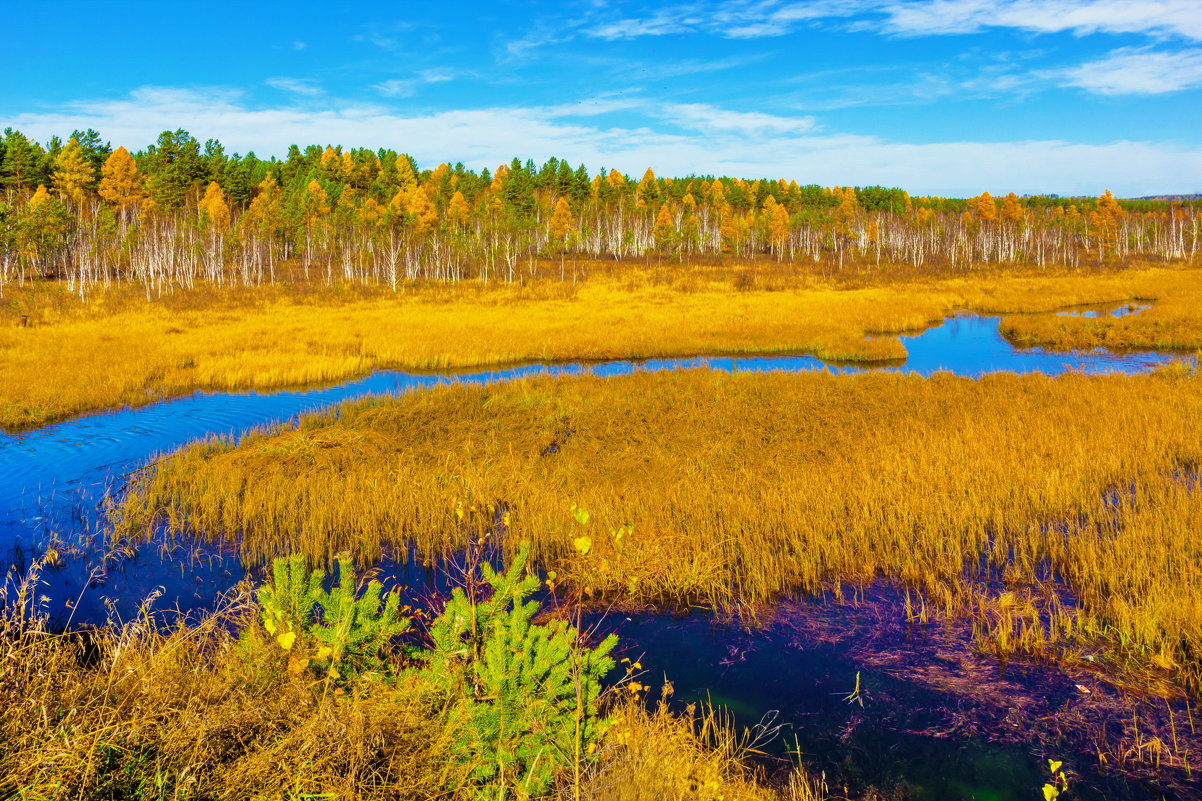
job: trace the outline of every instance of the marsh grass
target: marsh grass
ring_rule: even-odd
[[[1124,319],[1032,321],[1009,316],[1003,330],[1017,342],[1068,347],[1102,344],[1130,347],[1202,347],[1198,316],[1202,295],[1197,270],[1149,268],[1098,274],[987,274],[943,279],[866,275],[849,284],[804,274],[774,273],[742,292],[727,272],[629,269],[608,271],[578,285],[543,280],[529,285],[416,285],[399,294],[358,286],[320,288],[304,283],[248,288],[199,287],[148,300],[131,287],[114,287],[81,305],[57,284],[36,284],[9,294],[8,307],[0,310],[0,365],[0,428],[22,428],[92,410],[140,404],[196,390],[262,389],[342,380],[381,368],[446,369],[543,361],[663,357],[723,353],[808,352],[826,360],[862,362],[903,359],[906,351],[896,335],[935,324],[954,308],[1004,314],[1045,311],[1063,306],[1156,299],[1155,309]],[[30,327],[17,326],[18,312],[29,316]]]
[[[510,553],[520,539],[533,542],[535,557],[587,597],[673,606],[755,604],[791,591],[845,593],[882,578],[914,591],[915,615],[972,615],[984,642],[999,653],[1053,654],[1072,642],[1102,640],[1128,660],[1198,686],[1202,675],[1202,564],[1197,555],[1202,506],[1197,471],[1202,462],[1202,376],[1181,366],[1149,375],[993,375],[974,380],[938,375],[729,374],[698,370],[616,377],[539,378],[495,386],[447,386],[399,398],[358,402],[233,442],[216,438],[182,450],[141,475],[114,515],[118,533],[154,537],[161,528],[238,541],[248,560],[296,551],[322,561],[345,549],[371,560],[413,544],[421,557],[436,560],[484,538]],[[587,554],[572,545],[580,533],[571,504],[591,510]]]
[[[690,705],[680,712],[672,712],[665,700],[649,710],[635,699],[614,708],[600,766],[585,785],[585,796],[596,801],[762,801],[775,798],[790,801],[816,801],[827,796],[823,780],[808,775],[799,765],[775,782],[781,785],[773,790],[766,789],[762,766],[758,770],[749,766],[748,755],[754,751],[747,728],[740,732],[730,720],[709,705]]]
[[[256,629],[260,613],[248,588],[240,588],[218,611],[164,628],[149,614],[128,622],[64,633],[52,632],[36,608],[37,565],[23,581],[10,576],[0,595],[0,797],[22,801],[70,799],[145,801],[200,799],[469,799],[478,798],[471,765],[451,756],[460,721],[419,672],[375,673],[335,685],[291,669],[284,651],[264,645],[273,641]],[[613,785],[653,786],[667,798],[766,799],[780,796],[761,787],[736,734],[710,711],[693,718],[674,716],[664,708],[648,711],[627,695],[612,701],[614,722],[578,786],[566,775],[547,797],[602,799],[650,797],[614,794]],[[807,800],[819,797],[803,773],[794,773],[784,798]]]

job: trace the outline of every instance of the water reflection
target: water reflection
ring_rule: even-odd
[[[44,574],[40,593],[59,624],[99,623],[111,616],[130,620],[145,597],[160,591],[158,606],[185,612],[210,608],[217,597],[248,573],[229,546],[155,543],[104,554],[101,534],[105,494],[119,491],[131,472],[157,455],[214,433],[237,437],[258,426],[281,422],[347,400],[370,395],[393,395],[445,383],[490,383],[537,375],[625,375],[636,371],[703,368],[743,372],[825,370],[843,374],[872,370],[912,372],[925,376],[942,371],[975,378],[992,372],[1145,372],[1175,357],[1159,353],[1059,353],[1036,349],[1017,350],[999,335],[999,318],[959,315],[921,333],[902,337],[909,356],[903,363],[877,366],[833,365],[806,355],[704,357],[524,366],[433,374],[382,371],[334,386],[293,391],[195,394],[139,408],[92,414],[25,433],[0,437],[0,556],[20,569],[35,555],[53,547],[64,557]],[[838,770],[867,784],[892,776],[897,793],[912,798],[1023,797],[1038,790],[1039,763],[1019,745],[986,745],[977,735],[935,738],[915,731],[918,723],[884,725],[883,719],[851,731],[846,704],[831,699],[849,690],[856,670],[864,669],[869,693],[890,701],[894,713],[941,702],[932,692],[855,658],[845,647],[796,639],[785,617],[765,632],[754,634],[695,618],[678,620],[657,616],[637,616],[616,624],[628,647],[647,651],[646,666],[669,673],[684,697],[718,700],[749,724],[769,708],[780,709],[820,761],[847,760]],[[439,575],[404,560],[387,568],[392,583],[428,587]],[[1133,314],[1147,307],[1124,307],[1114,310],[1079,309],[1062,314]],[[887,644],[895,652],[901,639]]]
[[[625,375],[639,370],[708,369],[743,372],[827,370],[842,374],[873,370],[912,372],[925,376],[942,371],[973,378],[997,371],[1038,372],[1055,375],[1067,372],[1143,372],[1170,361],[1174,356],[1161,353],[1060,352],[1014,348],[999,333],[1000,318],[958,314],[923,332],[901,337],[909,354],[904,363],[881,366],[833,365],[809,355],[701,357],[559,364],[537,364],[485,370],[432,373],[381,371],[329,387],[269,392],[199,393],[138,408],[95,413],[20,434],[0,434],[0,556],[18,564],[37,550],[59,545],[88,546],[88,537],[98,537],[105,493],[119,490],[131,472],[158,455],[214,433],[238,437],[256,427],[284,421],[348,400],[370,395],[393,395],[449,382],[482,384],[538,375]],[[108,610],[103,599],[116,599],[124,614],[131,614],[130,599],[139,599],[158,586],[166,586],[163,602],[186,609],[205,607],[217,592],[229,587],[244,573],[235,556],[206,547],[190,549],[183,561],[193,565],[180,571],[181,553],[173,552],[161,557],[153,546],[126,553],[101,575],[91,577],[79,560],[68,560],[45,592],[75,622],[102,620]],[[76,608],[65,611],[86,582],[96,590]],[[1124,306],[1113,313],[1136,313],[1140,307]]]

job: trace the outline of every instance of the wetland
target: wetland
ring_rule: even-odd
[[[265,559],[297,551],[320,563],[351,552],[414,604],[448,587],[446,567],[477,540],[499,564],[529,541],[541,575],[585,607],[590,631],[618,634],[621,654],[640,665],[649,705],[663,696],[668,705],[709,704],[750,736],[769,774],[797,758],[838,796],[929,799],[1027,797],[1049,778],[1046,759],[1067,761],[1077,798],[1189,797],[1198,746],[1190,702],[1198,685],[1195,545],[1202,390],[1189,357],[1173,352],[1015,348],[1001,333],[1001,318],[959,312],[922,332],[900,336],[906,358],[852,364],[796,354],[543,363],[478,370],[376,371],[365,377],[310,389],[198,393],[0,436],[0,501],[5,507],[4,546],[16,571],[41,563],[41,603],[55,626],[94,626],[147,614],[147,597],[162,621],[205,613],[243,579],[261,580]],[[1053,318],[1139,317],[1150,304],[1125,303],[1043,312]],[[591,509],[584,554],[570,544],[585,528],[569,506]],[[561,602],[554,585],[540,596],[553,607]]]

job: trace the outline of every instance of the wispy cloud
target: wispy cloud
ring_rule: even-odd
[[[1202,87],[1202,48],[1170,52],[1152,51],[1146,48],[1123,48],[1111,52],[1106,58],[1085,63],[1071,69],[1048,74],[1052,79],[1059,78],[1066,84],[1102,95],[1161,94]]]
[[[800,25],[824,19],[847,17],[872,8],[878,3],[869,0],[812,0],[808,2],[781,2],[777,0],[763,0],[751,2],[728,1],[715,4],[696,4],[669,6],[649,16],[623,18],[601,22],[587,27],[584,32],[591,37],[612,40],[700,32],[732,38],[759,38],[785,35]]]
[[[452,71],[444,69],[429,69],[420,71],[415,77],[406,79],[394,79],[386,80],[372,86],[382,95],[393,98],[402,98],[414,96],[421,87],[431,84],[448,82],[455,79],[455,75]]]
[[[652,107],[650,111],[652,115],[685,129],[707,134],[731,134],[750,137],[771,137],[813,133],[818,127],[814,118],[809,116],[797,117],[783,116],[759,112],[741,112],[724,109],[709,104],[693,103],[689,104],[670,104]]]
[[[324,94],[324,90],[316,84],[315,79],[304,78],[274,77],[266,80],[266,85],[279,90],[310,97]]]
[[[1197,191],[1197,186],[1185,183],[1202,174],[1202,148],[1138,140],[1091,145],[1062,141],[945,142],[914,144],[823,131],[809,118],[734,111],[710,105],[674,104],[652,113],[655,105],[648,100],[643,113],[622,126],[590,124],[570,106],[459,109],[419,115],[405,115],[381,106],[354,104],[324,110],[250,107],[239,93],[225,90],[196,91],[147,87],[123,99],[73,103],[50,112],[20,114],[0,121],[41,139],[76,129],[95,128],[116,143],[135,148],[153,141],[161,130],[184,127],[200,138],[219,137],[230,149],[282,155],[290,144],[314,142],[403,149],[426,165],[461,160],[472,168],[493,167],[517,155],[541,160],[553,155],[596,169],[603,165],[637,175],[650,165],[661,175],[709,173],[749,177],[776,176],[823,184],[886,184],[905,187],[912,192],[957,196],[981,192],[1046,192],[1096,194],[1106,187],[1127,195]]]
[[[1079,35],[1098,33],[1172,36],[1202,41],[1202,11],[1197,0],[810,0],[801,3],[794,0],[724,0],[670,5],[648,14],[623,15],[606,14],[605,5],[585,18],[560,22],[541,33],[513,43],[509,47],[523,52],[542,45],[570,40],[577,33],[608,41],[700,33],[734,39],[746,39],[784,36],[804,26],[834,24],[855,30],[875,31],[904,36],[948,35],[977,33],[992,28],[1008,28],[1040,33],[1070,32]]]
[[[1071,32],[1080,35],[1095,33],[1169,35],[1202,41],[1202,8],[1197,0],[921,0],[917,2],[899,2],[895,0],[879,7],[885,18],[882,25],[885,31],[907,35],[963,34],[980,32],[988,28],[1011,28],[1040,33]]]
[[[386,25],[372,24],[360,33],[353,36],[352,41],[368,43],[383,50],[394,50],[401,45],[401,35],[411,33],[416,29],[416,25],[407,21],[397,21]]]

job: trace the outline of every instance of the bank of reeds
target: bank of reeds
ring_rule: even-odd
[[[511,550],[518,540],[532,540],[537,558],[586,594],[661,604],[757,602],[792,590],[852,592],[855,586],[885,578],[915,591],[914,615],[970,614],[978,619],[983,645],[1000,651],[1046,652],[1076,642],[1108,642],[1124,658],[1199,686],[1202,670],[1202,565],[1197,558],[1202,505],[1197,473],[1202,461],[1202,377],[1183,366],[1148,375],[993,375],[975,381],[946,375],[725,374],[707,371],[529,380],[493,387],[449,386],[393,399],[362,402],[246,437],[239,446],[219,438],[185,449],[141,474],[118,511],[120,531],[145,534],[160,525],[238,540],[249,559],[300,550],[319,560],[348,549],[370,560],[413,543],[426,558],[450,553],[484,536]],[[586,527],[572,516],[573,503],[592,512]]]
[[[337,688],[290,668],[281,651],[248,650],[240,630],[258,624],[257,608],[248,593],[234,598],[218,612],[166,629],[149,617],[70,633],[53,633],[33,610],[37,584],[10,584],[0,592],[0,797],[21,801],[118,799],[122,801],[294,799],[477,799],[469,765],[451,756],[456,721],[416,672],[357,679]],[[764,801],[773,798],[807,801],[819,798],[815,785],[795,771],[782,792],[762,787],[734,730],[717,724],[712,712],[680,717],[662,709],[647,711],[630,692],[610,702],[612,720],[578,786],[566,775],[548,797],[609,801],[653,798],[638,788],[656,790],[654,798]]]
[[[764,283],[739,292],[737,275],[680,269],[665,275],[626,269],[574,287],[554,281],[527,286],[434,285],[399,295],[362,288],[271,287],[182,290],[149,303],[127,287],[95,293],[83,307],[58,285],[38,285],[10,298],[0,330],[0,428],[24,428],[87,411],[143,403],[196,390],[262,389],[340,380],[381,368],[424,369],[464,368],[547,360],[618,359],[725,353],[808,352],[824,359],[866,362],[904,358],[905,349],[895,335],[935,324],[949,311],[962,308],[991,313],[1041,312],[1064,306],[1156,299],[1152,310],[1121,320],[1007,318],[1004,330],[1021,344],[1202,348],[1202,291],[1197,270],[1147,269],[1108,273],[1029,276],[996,274],[942,280],[867,278],[853,286],[775,273]]]

